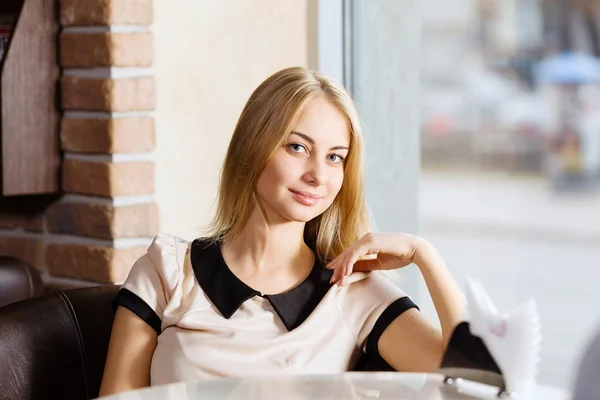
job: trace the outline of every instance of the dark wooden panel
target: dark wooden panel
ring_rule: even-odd
[[[16,216],[25,216],[43,212],[50,205],[60,199],[60,195],[30,195],[26,196],[22,196],[0,197],[0,219],[2,214],[12,214]]]
[[[0,133],[1,137],[1,163],[2,195],[7,196],[56,193],[59,189],[59,178],[60,156],[58,144],[59,116],[57,93],[59,70],[57,62],[57,36],[58,28],[56,0],[25,0],[13,33],[8,50],[3,61],[0,85],[1,119]]]
[[[0,0],[0,14],[17,14],[19,11],[23,2],[22,0]]]

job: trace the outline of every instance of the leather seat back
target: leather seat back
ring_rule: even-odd
[[[43,294],[44,290],[44,286],[37,270],[23,261],[13,257],[4,256],[0,256],[0,307],[18,301],[31,297]]]
[[[119,287],[115,285],[75,289],[32,298],[8,305],[0,309],[0,358],[2,366],[0,370],[0,400],[20,400],[55,399],[68,400],[91,399],[98,396],[114,317],[111,301],[118,292]]]

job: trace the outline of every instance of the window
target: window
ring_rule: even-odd
[[[435,243],[461,287],[467,275],[480,279],[500,309],[508,311],[532,298],[537,302],[544,336],[538,382],[564,388],[570,387],[580,357],[591,335],[600,327],[600,309],[596,295],[600,262],[600,67],[599,12],[594,2],[563,2],[559,0],[400,0],[392,2],[374,2],[367,0],[336,1],[342,26],[333,28],[337,39],[328,43],[339,48],[331,53],[345,64],[337,70],[354,95],[366,129],[368,200],[379,230],[417,232]],[[421,277],[414,270],[403,272],[404,286],[433,322],[437,317]],[[320,44],[327,43],[323,36],[333,32],[319,30]]]

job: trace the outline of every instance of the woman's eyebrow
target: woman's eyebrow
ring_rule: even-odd
[[[296,131],[293,131],[290,133],[301,137],[307,141],[312,144],[316,144],[315,143],[314,139],[307,135]],[[346,146],[335,146],[330,149],[331,150],[348,150],[348,147]]]
[[[301,137],[310,143],[313,144],[315,143],[314,139],[307,135],[296,131],[292,131],[291,134],[294,134]]]

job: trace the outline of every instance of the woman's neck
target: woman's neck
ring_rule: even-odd
[[[311,264],[314,260],[312,251],[304,242],[304,223],[288,221],[273,224],[266,223],[259,210],[255,209],[240,234],[223,244],[223,253],[229,266],[242,276],[251,277],[262,273],[277,274],[289,272],[295,273],[304,271],[291,271],[295,266]]]

